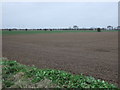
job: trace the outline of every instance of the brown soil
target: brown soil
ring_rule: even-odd
[[[111,83],[113,83],[117,84],[118,74],[118,32],[81,32],[79,33],[61,33],[41,34],[37,34],[17,35],[3,35],[3,46],[2,50],[3,54],[3,57],[6,57],[11,60],[16,60],[21,63],[24,64],[32,66],[33,65],[40,68],[46,68],[64,70],[68,72],[70,72],[74,74],[79,74],[81,73],[95,77],[99,79],[102,79]]]

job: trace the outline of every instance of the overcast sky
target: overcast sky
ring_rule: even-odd
[[[106,27],[109,25],[116,27],[117,27],[118,23],[118,3],[116,2],[78,2],[72,3],[74,2],[45,2],[20,2],[16,3],[10,2],[12,3],[8,2],[7,3],[3,3],[3,12],[2,14],[3,28],[64,28],[71,27],[74,25],[76,25],[82,28],[85,27]]]

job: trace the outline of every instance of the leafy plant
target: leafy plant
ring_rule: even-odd
[[[39,83],[40,81],[45,79],[46,77],[47,79],[53,81],[51,82],[57,85],[56,89],[57,88],[116,88],[118,87],[112,84],[109,84],[109,83],[102,80],[96,79],[90,76],[88,77],[89,76],[85,76],[82,74],[78,75],[74,75],[70,73],[64,71],[48,69],[39,69],[35,67],[31,67],[20,64],[15,61],[2,60],[4,61],[0,61],[0,63],[3,67],[2,69],[3,73],[2,74],[3,78],[2,76],[3,85],[4,89],[6,87],[10,87],[14,84],[11,78],[13,78],[17,73],[22,72],[24,73],[24,78],[29,79],[31,83],[36,84],[34,83]]]

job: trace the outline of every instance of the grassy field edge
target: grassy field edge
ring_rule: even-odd
[[[21,64],[15,61],[3,60],[1,60],[0,63],[1,66],[2,64],[2,87],[5,88],[116,88],[118,87],[114,85],[109,83],[102,80],[96,79],[90,76],[85,76],[81,74],[79,75],[74,75],[70,73],[63,71],[51,69],[39,69],[33,66],[32,67],[24,65]]]
[[[1,34],[4,35],[10,35],[23,34],[37,34],[50,33],[70,33],[73,32],[71,33],[75,32],[73,33],[84,32],[96,32],[98,31],[85,30],[69,30],[63,31],[65,30],[58,31],[54,30],[56,31],[2,31]],[[119,30],[114,30],[106,31],[108,30],[104,31],[103,30],[100,32],[114,32]]]

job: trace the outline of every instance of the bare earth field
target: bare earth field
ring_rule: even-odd
[[[35,65],[36,67],[43,68],[57,69],[62,70],[73,73],[74,74],[78,74],[82,73],[85,75],[89,75],[99,79],[102,79],[111,83],[113,83],[117,84],[118,74],[118,32],[80,32],[78,33],[53,33],[33,34],[29,34],[9,35],[3,35],[3,47],[2,49],[3,57],[6,57],[11,60],[15,60],[23,64],[30,65],[30,66]]]

